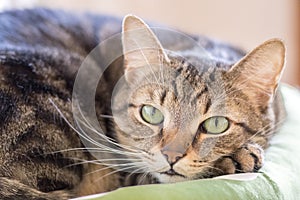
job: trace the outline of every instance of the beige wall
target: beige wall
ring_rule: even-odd
[[[63,8],[71,10],[89,11],[113,14],[122,16],[126,14],[131,13],[141,16],[143,18],[164,23],[195,33],[200,33],[230,42],[249,50],[264,41],[270,38],[277,37],[282,38],[286,43],[288,48],[287,63],[287,67],[283,79],[287,83],[300,85],[300,62],[299,58],[300,52],[300,27],[300,13],[300,0],[253,0],[249,1],[233,0],[228,0],[224,1],[218,0],[185,0],[181,1],[177,0],[85,0],[63,0],[59,1],[39,0],[33,0],[35,4],[58,8]]]

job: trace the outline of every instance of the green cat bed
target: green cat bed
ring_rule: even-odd
[[[207,179],[170,184],[165,184],[138,186],[123,188],[117,190],[100,197],[94,196],[86,197],[82,199],[113,200],[164,200],[168,199],[173,200],[221,200],[225,199],[232,200],[238,199],[245,200],[255,199],[274,200],[280,199],[289,200],[295,200],[300,199],[300,92],[294,88],[284,85],[282,89],[288,114],[285,124],[271,141],[271,146],[267,149],[266,154],[265,164],[258,174],[253,174],[252,180]],[[239,174],[237,178],[244,178],[243,174]]]

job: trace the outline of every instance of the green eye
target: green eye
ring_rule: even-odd
[[[148,123],[150,124],[157,125],[162,123],[164,119],[164,117],[161,111],[154,107],[149,105],[144,105],[141,110],[141,115],[143,120]]]
[[[220,134],[224,132],[228,129],[229,125],[229,121],[224,117],[216,116],[218,117],[212,117],[204,121],[203,127],[208,134]]]

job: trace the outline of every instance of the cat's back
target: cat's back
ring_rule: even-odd
[[[1,47],[16,45],[20,47],[33,46],[37,48],[45,46],[46,47],[52,47],[68,49],[70,51],[88,52],[97,45],[100,41],[104,39],[99,37],[104,36],[103,32],[106,32],[105,36],[111,35],[121,30],[121,20],[115,17],[104,15],[95,15],[86,13],[76,14],[59,10],[55,10],[40,8],[35,9],[15,10],[7,11],[0,13],[0,33]]]
[[[42,8],[34,8],[36,9],[14,10],[7,11],[0,13],[0,49],[10,48],[23,49],[28,49],[32,47],[35,49],[49,48],[61,50],[66,50],[70,53],[77,53],[85,56],[100,43],[110,37],[121,32],[122,21],[121,18],[113,16],[87,13],[74,13],[61,10],[54,10]],[[153,23],[149,23],[153,28],[167,29],[163,31],[158,36],[164,47],[168,49],[185,50],[191,46],[183,42],[187,38],[182,38],[182,34],[188,37],[207,52],[211,54],[216,59],[235,61],[245,54],[242,50],[226,43],[208,38],[204,36],[198,35],[187,34],[179,31],[170,31],[169,27],[161,24]],[[178,36],[173,32],[179,32]],[[121,43],[118,47],[121,48]]]

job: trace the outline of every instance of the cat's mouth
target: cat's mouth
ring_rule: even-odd
[[[169,170],[164,172],[160,173],[163,174],[171,176],[179,176],[185,178],[185,176],[181,174],[178,173],[172,169]]]

